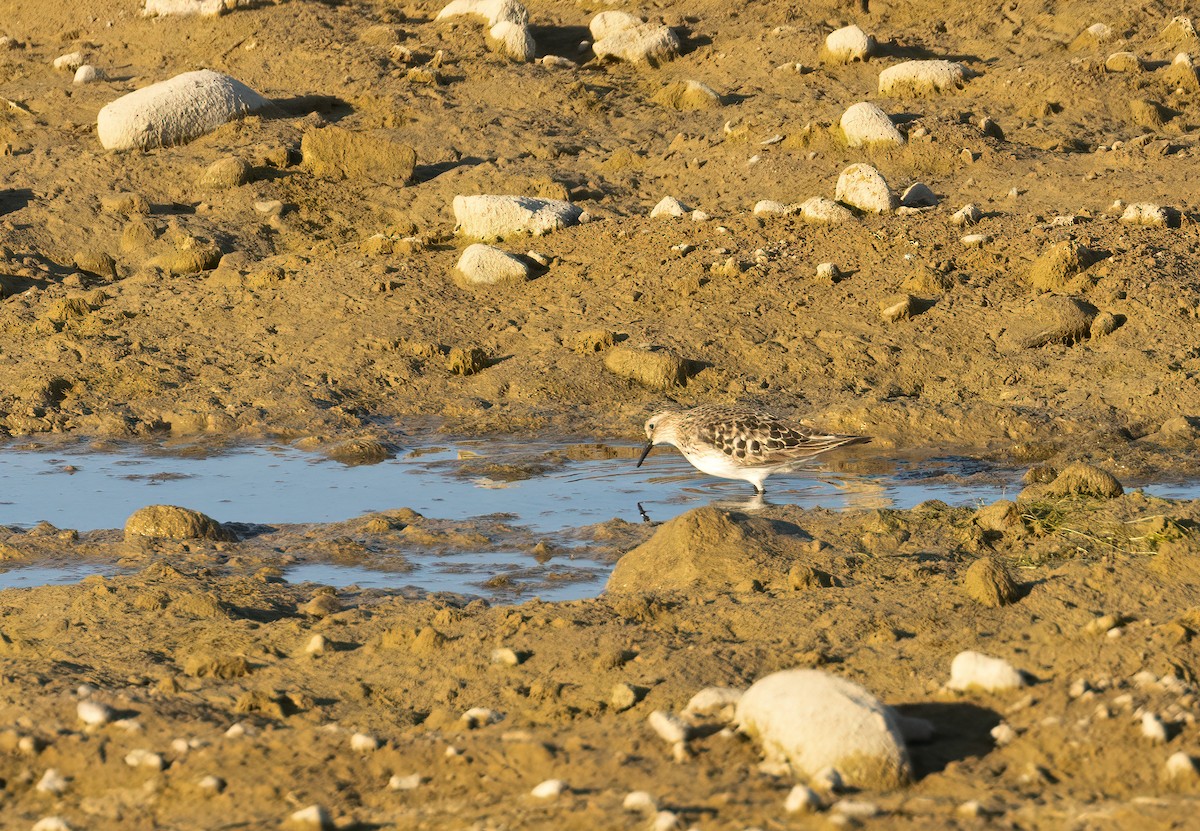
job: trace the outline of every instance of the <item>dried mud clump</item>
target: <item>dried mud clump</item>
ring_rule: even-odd
[[[231,541],[235,536],[216,521],[204,514],[190,509],[168,505],[151,505],[135,511],[127,520],[124,529],[125,539],[152,538],[180,540],[189,539],[204,539],[218,541]]]
[[[1035,499],[1080,496],[1104,499],[1115,499],[1125,492],[1118,479],[1110,473],[1098,467],[1082,462],[1073,462],[1063,469],[1051,482],[1044,484],[1034,484],[1025,488],[1018,497],[1021,502]]]
[[[1092,323],[1100,312],[1096,307],[1080,298],[1057,296],[1045,296],[1034,301],[1014,317],[998,340],[997,345],[1001,350],[1007,352],[1059,343],[1070,344],[1090,336]]]
[[[1069,290],[1076,285],[1075,278],[1103,257],[1101,253],[1090,249],[1071,241],[1063,241],[1052,246],[1039,256],[1031,267],[1028,280],[1031,286],[1038,291],[1047,292],[1061,292]]]
[[[648,541],[622,556],[608,582],[606,589],[609,593],[672,591],[714,591],[727,590],[757,581],[762,585],[788,585],[791,560],[800,555],[801,537],[777,534],[768,523],[708,506],[690,511],[662,525]]]
[[[328,126],[324,128],[306,131],[301,140],[302,165],[317,177],[329,179],[365,179],[392,184],[404,184],[411,178],[416,163],[416,154],[412,147],[391,140],[381,135],[354,132],[335,126]]]
[[[604,365],[606,369],[616,375],[633,381],[650,389],[663,390],[685,386],[693,368],[691,363],[673,352],[663,348],[642,348],[619,346],[610,350],[605,357]]]
[[[990,607],[998,607],[1014,603],[1019,597],[1018,586],[1002,563],[992,557],[985,557],[976,561],[967,571],[963,580],[963,587],[968,595],[982,605]]]

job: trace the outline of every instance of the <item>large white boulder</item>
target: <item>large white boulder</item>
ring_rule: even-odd
[[[836,30],[828,35],[825,41],[823,56],[827,61],[834,63],[851,63],[857,61],[866,61],[873,53],[876,47],[875,39],[856,25],[850,25]]]
[[[528,11],[518,0],[454,0],[439,12],[435,19],[440,21],[457,16],[475,16],[486,20],[490,27],[504,21],[520,26],[528,26]]]
[[[522,259],[500,249],[481,243],[477,243],[468,246],[463,252],[456,266],[455,273],[456,281],[465,286],[520,282],[526,280],[529,275],[529,266]]]
[[[951,677],[946,685],[952,690],[967,690],[974,687],[987,691],[995,692],[1019,688],[1025,685],[1025,677],[1007,661],[969,650],[959,653],[953,660],[951,666]]]
[[[677,34],[667,26],[643,23],[640,19],[623,12],[601,12],[592,21],[589,27],[594,39],[592,49],[598,60],[615,59],[637,64],[655,65],[670,60],[679,54],[682,45]]]
[[[520,233],[539,235],[580,223],[583,210],[567,201],[508,195],[457,195],[452,202],[458,232],[468,238],[497,239]]]
[[[885,112],[876,105],[866,102],[861,102],[853,105],[846,110],[840,120],[840,125],[849,147],[895,146],[903,144],[906,140]]]
[[[796,776],[809,781],[828,767],[837,770],[845,786],[876,790],[895,788],[907,782],[913,773],[902,734],[893,712],[859,685],[817,670],[795,669],[771,674],[753,684],[737,702],[736,717],[739,727],[759,742],[768,761],[787,765]]]
[[[143,16],[218,16],[226,10],[226,0],[145,0],[142,12]]]
[[[879,95],[893,97],[919,96],[950,91],[961,88],[969,76],[969,72],[962,64],[943,60],[920,60],[903,62],[883,70],[879,77]]]
[[[852,220],[854,216],[851,211],[839,203],[824,197],[812,197],[800,205],[799,212],[804,222],[814,225],[838,225]]]
[[[97,116],[97,134],[105,149],[146,149],[183,144],[203,135],[232,120],[269,107],[271,102],[246,85],[227,75],[209,70],[197,70],[179,75],[132,92],[104,106]]]
[[[898,205],[898,201],[882,174],[872,166],[865,164],[854,164],[845,169],[840,175],[836,187],[835,196],[838,201],[868,213],[885,213],[894,210]]]

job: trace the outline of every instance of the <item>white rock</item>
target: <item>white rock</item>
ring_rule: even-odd
[[[56,768],[51,768],[46,770],[35,787],[38,792],[56,795],[60,795],[65,791],[68,786],[68,780]]]
[[[1165,743],[1168,737],[1166,727],[1160,718],[1155,714],[1151,712],[1147,712],[1142,715],[1141,722],[1141,732],[1144,737],[1157,744]]]
[[[475,728],[497,723],[504,718],[503,714],[488,708],[477,707],[467,710],[460,718],[461,721],[465,722],[468,728]]]
[[[831,812],[848,818],[861,819],[873,817],[879,814],[879,808],[875,803],[859,800],[840,800],[831,807]]]
[[[491,662],[495,664],[500,664],[506,666],[517,666],[520,662],[520,657],[516,651],[507,647],[500,647],[495,649],[491,653]],[[530,251],[526,256],[534,259],[536,255]],[[547,266],[548,262],[540,264]]]
[[[1121,222],[1127,224],[1152,227],[1166,227],[1168,223],[1167,213],[1162,207],[1149,203],[1132,203],[1126,208],[1120,218]]]
[[[816,271],[816,276],[818,280],[828,283],[835,283],[841,278],[842,274],[840,270],[835,263],[828,262],[818,264]]]
[[[323,635],[318,633],[313,635],[306,645],[304,650],[306,654],[314,656],[319,656],[323,655],[328,647],[327,640]]]
[[[661,710],[655,710],[647,717],[647,722],[657,735],[669,744],[679,744],[687,741],[690,731],[689,725],[683,721],[679,717]]]
[[[868,213],[886,213],[895,209],[898,203],[882,174],[872,166],[860,163],[849,166],[840,175],[836,186],[835,197],[839,201]]]
[[[458,195],[453,198],[453,210],[457,224],[457,232],[468,238],[493,239],[520,233],[539,235],[577,224],[581,221],[582,210],[570,202],[509,195]]]
[[[332,819],[327,809],[318,805],[312,805],[292,813],[285,822],[285,827],[291,831],[331,831],[335,827]]]
[[[654,831],[675,831],[680,828],[680,821],[678,816],[673,812],[664,810],[657,812],[653,820],[651,827]]]
[[[371,752],[376,750],[380,745],[379,741],[375,736],[365,733],[359,732],[352,735],[350,741],[351,749],[358,752]]]
[[[755,204],[753,211],[754,215],[759,216],[785,215],[789,213],[788,206],[781,202],[770,200],[761,200]]]
[[[1166,773],[1168,778],[1175,781],[1196,779],[1200,773],[1194,761],[1187,753],[1180,751],[1171,755],[1166,761]]]
[[[435,20],[444,20],[452,17],[466,15],[484,18],[490,27],[502,21],[521,26],[527,26],[529,18],[526,8],[515,0],[453,0],[438,13]]]
[[[112,719],[114,714],[112,709],[106,705],[92,700],[82,700],[77,705],[77,715],[84,724],[91,726],[99,726],[109,723]]]
[[[691,209],[672,196],[666,196],[650,211],[650,218],[681,218],[689,213]]]
[[[613,10],[601,12],[594,16],[589,25],[589,30],[594,42],[624,31],[637,28],[646,24],[639,18],[626,12]]]
[[[145,16],[218,16],[226,10],[226,0],[144,0],[144,7],[141,13]]]
[[[73,79],[73,84],[80,85],[95,82],[106,78],[104,71],[90,64],[82,64],[75,72]]]
[[[876,46],[875,39],[856,25],[850,25],[831,32],[825,39],[824,57],[831,62],[842,63],[849,63],[857,61],[865,61],[874,53]]]
[[[543,799],[548,799],[557,797],[567,790],[567,785],[562,779],[550,779],[540,783],[531,790],[531,795],[536,798]]]
[[[1025,686],[1025,680],[1022,674],[1005,660],[988,656],[978,652],[968,650],[960,653],[953,659],[951,667],[951,677],[947,685],[951,690],[966,690],[974,686],[992,692],[1019,688]]]
[[[225,780],[218,776],[210,774],[201,778],[197,783],[197,787],[204,793],[210,796],[218,794],[224,791],[226,784]]]
[[[737,720],[740,728],[760,742],[768,762],[786,762],[796,776],[807,778],[826,767],[837,767],[848,786],[872,789],[890,789],[911,779],[911,767],[904,741],[891,711],[860,686],[816,670],[796,669],[778,672],[759,680],[746,691],[737,705]]]
[[[477,243],[469,246],[464,250],[456,266],[456,272],[463,282],[472,285],[489,285],[510,282],[520,282],[526,280],[530,273],[528,265],[518,257],[502,250],[482,243]]]
[[[859,102],[846,109],[840,120],[840,127],[850,147],[894,146],[904,144],[905,139],[884,111],[877,106],[867,102]]]
[[[933,207],[939,204],[938,198],[928,186],[921,182],[915,182],[906,189],[900,199],[901,205],[910,208],[922,208]]]
[[[598,60],[613,59],[638,64],[655,65],[670,60],[679,54],[682,45],[676,33],[669,27],[638,22],[636,25],[613,29],[610,21],[600,28],[606,31],[605,36],[596,38],[592,45],[592,50]]]
[[[978,207],[972,203],[968,203],[952,215],[951,222],[957,226],[967,226],[976,224],[981,219],[982,214]]]
[[[812,788],[802,785],[795,785],[789,793],[784,802],[784,808],[787,813],[810,813],[819,810],[822,804],[821,798]]]
[[[579,64],[566,58],[555,55],[546,55],[536,61],[543,66],[549,68],[573,70],[579,68]]]
[[[105,149],[145,149],[186,143],[232,120],[268,107],[270,102],[253,90],[230,76],[208,70],[199,70],[179,75],[128,94],[108,104],[100,110],[97,120],[97,134]]]
[[[157,770],[162,770],[165,766],[162,756],[151,751],[141,748],[136,748],[127,754],[124,758],[125,763],[131,767],[145,767]]]
[[[890,97],[917,96],[943,92],[961,88],[969,76],[967,69],[959,63],[942,60],[917,60],[897,64],[882,71],[879,77],[879,95]]]
[[[986,245],[991,241],[992,237],[987,234],[977,233],[979,234],[967,234],[960,238],[960,242],[964,247],[971,248],[980,248]]]
[[[1004,746],[1010,743],[1017,738],[1017,732],[1007,723],[1001,722],[991,729],[990,734],[993,739],[998,746]]]
[[[821,225],[838,225],[852,220],[854,216],[846,207],[832,200],[822,197],[813,197],[801,204],[799,210],[802,219],[808,224]]]
[[[50,816],[39,819],[32,827],[32,831],[72,831],[71,827],[63,818],[56,816]]]
[[[626,795],[623,801],[623,809],[629,812],[642,813],[647,814],[657,812],[658,808],[658,802],[649,792],[643,791],[632,791]]]
[[[694,694],[683,710],[682,715],[685,719],[700,718],[714,718],[727,722],[732,721],[736,714],[736,706],[743,693],[739,689],[724,687],[707,687]]]
[[[533,61],[536,53],[536,45],[528,26],[523,24],[516,24],[506,20],[501,20],[493,25],[488,31],[488,44],[495,52],[516,62],[525,63]]]
[[[390,790],[415,790],[422,784],[423,778],[421,774],[415,773],[404,776],[394,775],[389,779],[388,786]]]
[[[82,52],[77,51],[59,56],[53,60],[53,68],[60,70],[65,70],[74,72],[85,63],[85,59]]]

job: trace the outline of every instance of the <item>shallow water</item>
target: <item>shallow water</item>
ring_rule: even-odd
[[[221,521],[266,524],[337,522],[375,511],[410,508],[431,518],[459,520],[495,515],[553,541],[560,540],[568,553],[540,565],[525,551],[405,553],[412,569],[397,572],[323,563],[295,564],[284,571],[285,580],[372,589],[446,591],[487,595],[500,600],[536,595],[549,600],[595,595],[603,585],[609,566],[569,552],[571,530],[613,519],[662,522],[703,504],[752,505],[753,488],[746,483],[711,479],[698,473],[670,448],[658,448],[640,469],[631,457],[564,461],[544,455],[562,447],[530,442],[462,440],[410,450],[380,464],[350,466],[286,446],[252,446],[206,454],[193,448],[185,454],[141,446],[98,450],[81,444],[42,449],[7,449],[0,454],[0,523],[28,527],[39,521],[82,531],[121,527],[132,512],[148,504],[176,504],[202,511]],[[977,460],[953,456],[894,462],[887,474],[835,474],[818,467],[768,481],[769,502],[836,509],[867,507],[908,508],[933,498],[955,505],[980,505],[1018,493],[1020,471],[993,468]],[[104,569],[97,566],[32,564],[0,572],[0,588],[71,582]],[[1178,498],[1195,497],[1196,486],[1168,485],[1146,490]],[[504,474],[499,480],[479,473],[480,469]]]
[[[676,452],[659,448],[640,469],[628,458],[564,462],[542,474],[515,481],[501,481],[464,472],[481,461],[520,464],[555,448],[544,444],[461,442],[410,451],[376,465],[350,466],[289,447],[242,447],[209,455],[181,455],[135,447],[97,451],[81,445],[42,450],[4,450],[0,457],[0,524],[29,526],[41,520],[80,531],[121,527],[132,512],[148,504],[177,504],[207,513],[220,521],[274,524],[341,521],[370,512],[407,507],[433,518],[460,519],[504,513],[536,532],[551,532],[618,518],[633,522],[643,519],[639,504],[654,521],[662,521],[710,501],[749,501],[754,491],[748,483],[717,480],[698,474]],[[775,503],[837,509],[851,507],[909,507],[931,498],[958,504],[987,502],[1018,491],[1014,474],[989,472],[973,460],[953,457],[898,465],[891,475],[847,476],[815,469],[768,480],[768,499]]]

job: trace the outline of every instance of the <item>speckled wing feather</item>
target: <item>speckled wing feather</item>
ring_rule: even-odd
[[[860,436],[816,433],[762,411],[737,407],[703,406],[689,412],[683,423],[683,434],[696,436],[700,443],[706,444],[728,456],[737,463],[751,465],[781,465],[791,461],[801,460],[844,445],[867,442],[868,438]]]

